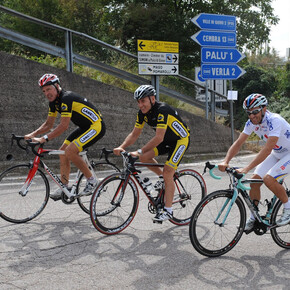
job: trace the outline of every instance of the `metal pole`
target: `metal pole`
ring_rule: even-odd
[[[73,59],[72,42],[72,32],[70,31],[66,31],[65,34],[65,43],[66,59],[66,63],[67,71],[72,72],[73,72]]]
[[[231,135],[232,145],[234,142],[234,128],[233,113],[233,100],[229,100],[230,104],[230,115],[231,131]],[[232,80],[230,80],[230,84],[229,86],[231,92],[232,90]]]
[[[206,119],[208,119],[208,80],[206,80],[205,83],[205,99],[206,109],[205,107],[206,115]]]
[[[154,75],[152,76],[151,77],[151,83],[153,87],[154,85],[156,92],[156,99],[158,102],[160,98],[159,97],[159,76]]]

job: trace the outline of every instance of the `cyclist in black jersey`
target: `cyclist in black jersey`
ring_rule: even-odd
[[[90,194],[95,187],[97,182],[93,177],[89,168],[79,154],[84,149],[92,145],[103,137],[106,131],[104,122],[101,114],[94,105],[84,98],[70,91],[64,91],[60,85],[59,78],[53,74],[44,74],[39,81],[39,85],[49,102],[49,110],[47,119],[39,128],[25,136],[26,139],[32,139],[36,142],[44,143],[61,135],[68,129],[71,120],[78,128],[73,131],[65,140],[60,149],[65,151],[65,155],[60,155],[60,162],[61,180],[64,185],[68,186],[70,170],[70,162],[74,163],[76,167],[82,171],[87,179],[87,183],[85,189],[81,194],[85,195]],[[52,199],[57,200],[61,198],[62,189],[59,189],[50,195]],[[56,120],[57,112],[61,114],[60,122],[58,126],[50,132]],[[48,132],[50,133],[39,138],[34,137]]]
[[[165,208],[155,216],[153,220],[162,221],[172,218],[172,203],[175,189],[175,185],[173,179],[174,174],[183,156],[189,145],[190,139],[190,134],[189,129],[185,123],[182,120],[176,110],[175,110],[168,105],[157,101],[156,98],[156,92],[153,86],[149,85],[142,85],[134,92],[134,97],[138,102],[139,111],[137,115],[135,126],[131,133],[127,136],[122,144],[118,147],[114,149],[114,153],[118,155],[137,140],[141,133],[145,123],[152,127],[156,132],[155,136],[145,145],[140,149],[131,153],[132,155],[139,156],[140,161],[146,163],[155,163],[157,162],[154,157],[159,155],[168,154],[168,157],[164,167],[163,171],[158,167],[150,167],[148,168],[160,176],[157,187],[160,186],[162,178],[163,176],[165,187]]]

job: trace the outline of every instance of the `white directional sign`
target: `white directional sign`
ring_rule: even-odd
[[[139,70],[139,74],[146,75],[178,75],[179,71],[178,69],[178,65],[162,64],[139,64],[138,66]]]
[[[173,53],[165,53],[147,52],[140,52],[139,50],[138,55],[138,62],[141,63],[161,63],[174,64],[178,64],[179,60],[179,54]]]
[[[146,40],[137,40],[138,60],[138,66],[139,74],[144,75],[178,75],[179,71],[178,65],[179,61],[179,43],[177,42],[158,41]]]

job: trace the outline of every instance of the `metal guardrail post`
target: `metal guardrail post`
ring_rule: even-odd
[[[65,30],[65,43],[66,61],[66,65],[67,71],[72,72],[73,72],[73,58],[72,41],[72,32],[67,30],[66,32]]]

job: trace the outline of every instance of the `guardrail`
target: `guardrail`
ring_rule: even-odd
[[[102,47],[124,55],[135,60],[138,59],[137,55],[132,54],[121,49],[106,43],[88,35],[47,22],[21,13],[0,5],[0,10],[15,16],[37,24],[58,30],[64,32],[65,42],[65,49],[20,33],[6,28],[1,23],[0,30],[0,37],[4,38],[49,54],[66,59],[66,67],[67,71],[73,72],[73,62],[80,64],[131,82],[139,85],[144,84],[149,84],[154,82],[153,78],[151,82],[147,79],[112,66],[93,59],[73,52],[72,36],[74,35],[82,38]],[[205,103],[199,101],[188,95],[183,94],[167,87],[158,84],[153,84],[158,86],[158,92],[177,99],[205,110]],[[176,75],[177,78],[192,85],[195,89],[196,87],[205,88],[205,87],[186,77],[181,75]],[[227,111],[216,108],[214,112],[224,116],[228,115]],[[215,91],[209,89],[208,91],[223,98],[227,97]],[[214,114],[212,118],[214,121]]]

